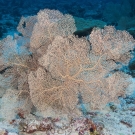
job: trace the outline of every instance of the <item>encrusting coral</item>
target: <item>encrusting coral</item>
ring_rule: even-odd
[[[8,121],[10,122],[16,118],[19,111],[22,110],[24,111],[24,117],[26,117],[30,112],[32,107],[32,103],[31,101],[28,93],[24,91],[20,92],[22,91],[13,90],[9,89],[9,91],[8,89],[2,98],[1,103],[2,104],[1,108],[0,113],[2,117],[3,118]]]

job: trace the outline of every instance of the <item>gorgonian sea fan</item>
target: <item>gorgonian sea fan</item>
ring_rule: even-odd
[[[37,72],[30,72],[28,79],[29,83],[31,100],[36,107],[40,110],[46,110],[49,105],[55,110],[59,108],[59,111],[71,113],[72,111],[76,112],[78,103],[78,94],[80,93],[82,97],[84,104],[89,104],[92,109],[100,109],[104,107],[108,102],[114,101],[118,101],[118,96],[124,96],[127,88],[130,83],[129,78],[131,78],[130,76],[119,71],[117,72],[109,73],[120,66],[116,64],[120,57],[114,60],[114,55],[109,54],[114,50],[117,50],[119,55],[123,55],[134,47],[134,41],[131,36],[127,33],[123,37],[123,32],[117,31],[113,27],[109,26],[102,30],[107,30],[111,34],[105,33],[113,39],[112,35],[117,34],[121,35],[119,41],[118,46],[112,44],[106,47],[107,44],[100,44],[105,41],[100,37],[99,45],[101,48],[101,53],[95,52],[95,47],[93,43],[91,44],[92,48],[90,50],[90,45],[88,41],[83,38],[79,38],[72,36],[64,37],[60,36],[56,36],[52,43],[49,46],[46,54],[45,54],[39,59],[39,63],[42,67],[38,68]],[[92,41],[98,36],[93,34],[101,30],[99,29],[93,31],[91,37],[90,41]],[[126,44],[130,46],[125,48],[127,49],[123,51],[117,48],[124,46]],[[114,34],[111,30],[115,31]],[[123,38],[125,39],[123,42]],[[97,42],[98,45],[98,39]]]

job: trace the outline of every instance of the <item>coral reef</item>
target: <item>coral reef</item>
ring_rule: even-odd
[[[87,37],[79,37],[72,35],[76,30],[75,22],[72,16],[67,14],[63,15],[60,11],[45,9],[40,11],[36,16],[22,17],[20,22],[17,28],[20,34],[14,34],[14,36],[8,36],[0,41],[0,57],[1,55],[0,64],[0,79],[5,83],[10,83],[5,87],[1,85],[2,90],[1,95],[2,96],[0,109],[2,118],[9,122],[11,125],[20,120],[25,120],[31,114],[36,115],[40,115],[43,117],[52,117],[52,119],[61,117],[69,120],[78,116],[84,115],[84,122],[87,128],[83,127],[78,130],[79,135],[83,135],[83,130],[87,130],[91,134],[98,134],[98,130],[93,121],[86,116],[93,110],[102,110],[110,102],[118,103],[119,101],[118,97],[126,97],[133,92],[133,85],[134,83],[131,76],[121,71],[122,65],[127,65],[133,56],[131,52],[135,46],[135,41],[129,33],[125,31],[117,30],[112,26],[106,26],[103,28],[93,28]],[[34,125],[37,128],[29,131],[27,131],[32,133],[39,130],[44,131],[52,130],[53,127],[49,125],[45,126],[40,124]],[[128,119],[120,119],[121,123],[132,128]],[[29,127],[25,122],[19,123],[25,126],[25,130],[22,126],[24,132],[26,132]],[[117,111],[117,107],[110,106],[113,112]]]

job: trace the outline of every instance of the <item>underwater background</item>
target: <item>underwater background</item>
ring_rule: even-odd
[[[6,32],[15,31],[20,19],[23,15],[24,17],[28,16],[35,15],[37,14],[39,10],[47,8],[50,9],[54,9],[58,10],[64,14],[70,14],[74,16],[86,19],[95,19],[104,21],[108,25],[112,25],[116,27],[117,29],[121,29],[130,30],[134,37],[134,34],[133,30],[135,23],[134,24],[135,11],[135,2],[132,0],[109,0],[111,1],[105,0],[93,0],[95,1],[87,0],[83,0],[79,1],[73,0],[68,1],[64,0],[58,0],[60,1],[54,0],[47,1],[45,0],[37,0],[39,1],[33,0],[26,0],[28,1],[22,0],[0,0],[0,38],[2,38]]]
[[[49,0],[0,0],[0,135],[26,135],[30,134],[35,135],[114,135],[135,135],[135,0]],[[66,90],[77,89],[77,101],[73,100],[75,97],[74,93],[70,91],[63,93],[66,95],[63,99],[64,104],[61,108],[59,101],[56,100],[56,106],[50,102],[50,107],[42,103],[50,100],[49,97],[53,100],[62,93],[58,92],[62,85]],[[53,84],[56,89],[56,93],[46,93],[39,90],[45,87],[49,90]],[[99,85],[101,82],[106,86],[101,87],[93,85],[89,86],[87,80],[94,81],[96,80]],[[93,95],[93,97],[89,97],[89,92],[86,91],[92,88],[92,90],[98,89]],[[68,43],[72,43],[71,52],[65,51],[68,47],[64,44]],[[65,107],[72,115],[70,118],[64,115],[65,111]],[[70,109],[76,104],[81,114],[78,115],[78,111]],[[88,65],[87,56],[91,57],[92,64]],[[84,102],[88,103],[92,101],[94,105],[90,107]],[[91,72],[91,68],[95,64],[95,70]],[[102,59],[100,65],[96,64],[101,58]],[[57,114],[57,108],[63,112]],[[49,19],[47,20],[44,14],[47,14]],[[106,107],[99,107],[104,103]],[[108,53],[114,53],[114,57]],[[87,92],[85,93],[81,92],[82,89]],[[73,106],[67,105],[73,102]],[[67,56],[67,62],[63,62],[66,58]],[[68,71],[64,72],[66,66]],[[82,79],[85,85],[81,84]],[[51,104],[55,109],[50,108]],[[104,57],[104,52],[108,54]],[[63,48],[59,47],[62,43]],[[88,48],[91,53],[89,55]],[[74,54],[74,50],[78,56]],[[66,55],[63,59],[62,55]],[[45,83],[41,81],[45,79]],[[75,80],[75,84],[71,83]],[[112,93],[108,91],[112,89]],[[66,100],[66,96],[70,99]],[[58,68],[58,71],[53,70]],[[110,47],[103,47],[107,45]],[[107,90],[105,93],[103,89]],[[52,114],[49,113],[51,109]],[[44,36],[46,33],[47,37]],[[42,97],[45,94],[47,95]]]

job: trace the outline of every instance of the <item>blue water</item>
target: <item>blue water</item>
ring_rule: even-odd
[[[70,15],[89,19],[95,19],[102,20],[106,22],[110,25],[118,26],[119,29],[128,29],[132,27],[133,28],[135,24],[134,22],[133,24],[133,20],[135,16],[135,1],[133,0],[69,0],[71,1],[63,0],[36,0],[0,0],[0,38],[2,38],[6,32],[11,30],[15,30],[21,17],[21,16],[25,16],[36,15],[39,10],[47,8],[52,9],[56,9],[65,14],[65,13],[72,14]],[[124,19],[127,20],[128,18],[128,22],[131,21],[131,22],[130,26],[124,26],[126,25],[121,22],[125,23]],[[123,20],[122,19],[123,16]]]

